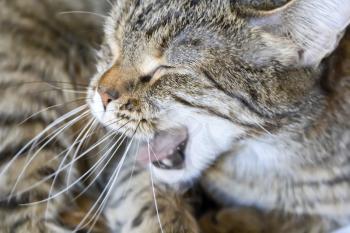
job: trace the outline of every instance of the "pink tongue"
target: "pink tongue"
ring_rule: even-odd
[[[149,149],[147,143],[139,148],[138,156],[138,160],[141,164],[145,164],[166,158],[173,154],[176,149],[182,142],[186,140],[187,134],[186,129],[173,129],[175,130],[163,131],[157,134],[154,139],[149,142]]]

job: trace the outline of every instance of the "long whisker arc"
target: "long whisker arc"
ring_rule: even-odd
[[[124,153],[120,162],[119,163],[117,168],[113,173],[106,186],[98,199],[93,206],[89,211],[89,212],[81,222],[76,228],[74,232],[89,224],[92,220],[94,221],[92,226],[95,224],[98,218],[102,211],[105,206],[111,192],[116,182],[122,167],[126,158],[127,153],[128,153],[134,139],[134,136],[139,126],[140,122],[139,122],[132,136],[131,135],[131,140],[126,149]],[[82,226],[82,225],[91,214],[91,212],[95,209],[97,204],[101,201],[101,198],[105,195],[104,199],[102,201],[100,205],[95,212],[95,214],[93,215],[91,220],[86,223]],[[91,230],[91,226],[89,230],[90,231]],[[105,194],[107,191],[106,196]]]
[[[57,15],[61,16],[59,15],[71,14],[87,14],[100,17],[100,18],[105,19],[108,17],[106,16],[98,13],[86,11],[64,11],[57,14]]]
[[[19,181],[22,177],[30,164],[37,156],[43,148],[45,148],[47,145],[67,128],[79,121],[80,119],[88,114],[88,111],[87,111],[81,115],[77,117],[76,117],[72,120],[60,130],[57,132],[48,140],[32,155],[28,161],[26,161],[26,164],[22,170],[17,178],[15,183],[10,193],[9,197],[11,198],[17,186]]]
[[[151,180],[152,190],[154,202],[157,214],[157,217],[161,232],[164,233],[163,227],[161,221],[159,213],[158,205],[156,199],[155,189],[153,175],[151,159],[150,148],[150,144],[148,139],[147,143],[148,147],[149,163],[150,176]]]
[[[63,122],[68,119],[68,118],[77,114],[87,108],[87,105],[83,105],[65,114],[50,124],[40,133],[32,139],[19,150],[12,158],[2,170],[0,173],[0,177],[4,175],[5,173],[18,158],[25,150],[39,139],[46,133],[52,129],[59,124]]]

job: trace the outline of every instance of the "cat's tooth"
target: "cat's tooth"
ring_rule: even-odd
[[[157,166],[163,169],[168,169],[168,166],[161,161],[160,160],[157,164]]]
[[[163,159],[162,162],[163,164],[169,167],[172,167],[173,165],[172,160],[168,159]]]

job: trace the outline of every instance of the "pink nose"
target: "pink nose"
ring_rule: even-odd
[[[119,97],[119,95],[117,91],[109,89],[103,88],[104,87],[99,87],[98,90],[98,92],[102,100],[103,105],[106,110],[107,105],[114,100],[118,99]]]

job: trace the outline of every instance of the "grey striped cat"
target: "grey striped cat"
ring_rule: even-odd
[[[67,187],[66,174],[71,171],[71,180],[75,180],[86,161],[79,161],[70,169],[71,159],[63,159],[67,153],[71,157],[74,151],[68,151],[80,126],[89,121],[88,107],[81,107],[86,98],[86,84],[95,71],[94,48],[98,48],[101,39],[103,19],[90,14],[74,14],[70,11],[86,11],[103,12],[104,6],[93,1],[37,0],[0,0],[0,151],[0,233],[72,232],[87,213],[86,209],[96,201],[89,193],[73,201],[73,192],[79,193],[82,189],[76,188],[70,192],[58,193]],[[102,216],[96,224],[93,232],[107,232],[105,221]],[[36,203],[57,195],[48,202]],[[63,117],[70,109],[72,112]],[[81,229],[89,229],[91,225]],[[60,174],[55,172],[61,170]]]
[[[190,1],[178,0],[121,0],[100,5],[82,1],[47,1],[1,0],[0,5],[0,67],[2,91],[0,114],[1,192],[0,229],[4,232],[151,232],[221,233],[276,232],[331,232],[350,224],[349,202],[350,194],[349,182],[350,112],[349,40],[347,33],[338,48],[350,19],[350,2],[346,0],[243,1],[215,0]],[[220,207],[217,211],[198,216],[185,191],[197,185]],[[105,7],[111,10],[104,23],[104,36],[100,38],[98,16],[61,13],[93,11],[103,15]],[[94,62],[93,49],[100,42],[101,46]],[[84,84],[93,76],[89,88]],[[102,176],[104,181],[95,184]]]

